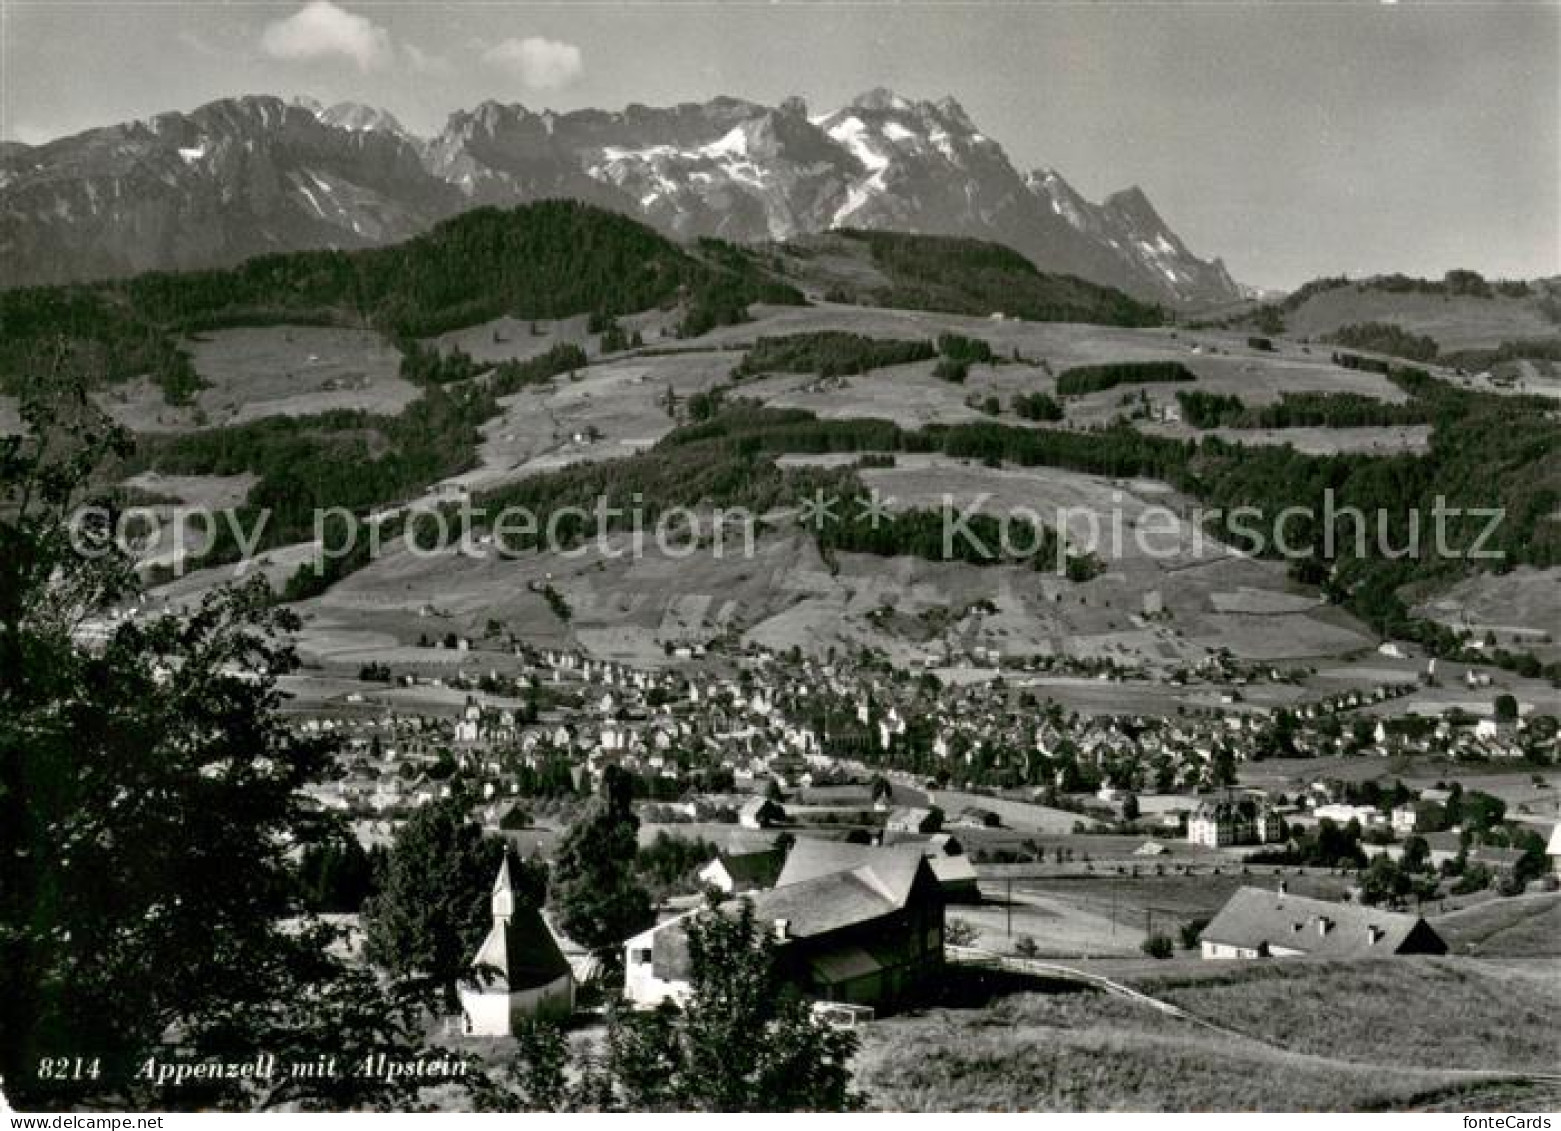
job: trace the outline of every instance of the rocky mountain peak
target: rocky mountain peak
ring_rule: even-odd
[[[353,102],[331,105],[254,94],[0,154],[0,208],[9,218],[0,246],[16,282],[51,282],[144,269],[215,266],[264,250],[371,244],[404,238],[463,208],[566,196],[629,213],[679,237],[713,235],[736,241],[784,239],[846,226],[977,237],[1007,244],[1047,270],[1078,275],[1151,300],[1179,305],[1230,301],[1240,293],[1221,265],[1194,257],[1136,186],[1093,205],[1052,169],[1020,174],[997,141],[983,134],[957,99],[913,100],[881,86],[814,118],[800,97],[771,106],[728,96],[674,105],[535,112],[523,105],[490,100],[452,114],[437,137],[415,139],[389,111]]]

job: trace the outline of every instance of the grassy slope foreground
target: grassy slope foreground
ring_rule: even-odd
[[[1146,991],[1243,1036],[1211,1031],[1124,999],[1094,993],[1018,994],[979,1010],[946,1009],[886,1021],[868,1030],[858,1078],[878,1107],[900,1110],[1372,1110],[1508,1103],[1539,1111],[1561,1099],[1554,1083],[1524,1080],[1523,1073],[1554,1074],[1558,1050],[1553,1021],[1561,1007],[1561,987],[1552,968],[1514,969],[1447,960],[1383,960],[1344,964],[1234,965],[1215,976],[1145,984]]]

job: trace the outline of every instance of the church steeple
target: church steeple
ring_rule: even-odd
[[[508,850],[503,856],[491,896],[492,915],[496,924],[508,922],[515,914],[516,904]]]

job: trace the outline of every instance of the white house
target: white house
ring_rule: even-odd
[[[1281,884],[1277,892],[1251,887],[1240,887],[1200,934],[1201,956],[1213,960],[1300,957],[1325,958],[1351,958],[1417,954],[1445,955],[1448,946],[1421,917],[1356,904],[1344,904],[1290,895]]]
[[[517,1022],[527,1018],[565,1019],[573,1012],[575,983],[572,968],[537,908],[518,907],[507,853],[498,872],[491,899],[493,926],[472,962],[472,971],[458,988],[466,1034],[482,1036],[512,1036]]]

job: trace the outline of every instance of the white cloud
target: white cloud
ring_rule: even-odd
[[[484,52],[484,61],[504,69],[517,76],[528,88],[536,90],[556,89],[567,85],[579,76],[584,68],[581,49],[573,44],[540,37],[528,37],[523,39],[506,39]]]
[[[261,41],[262,50],[273,58],[309,61],[334,58],[351,59],[363,71],[381,68],[393,59],[392,43],[388,32],[368,19],[350,12],[327,0],[311,0],[292,15],[270,24],[264,30]]]
[[[447,74],[452,70],[449,61],[442,56],[426,52],[412,43],[403,43],[402,48],[409,66],[415,73],[437,75]]]

